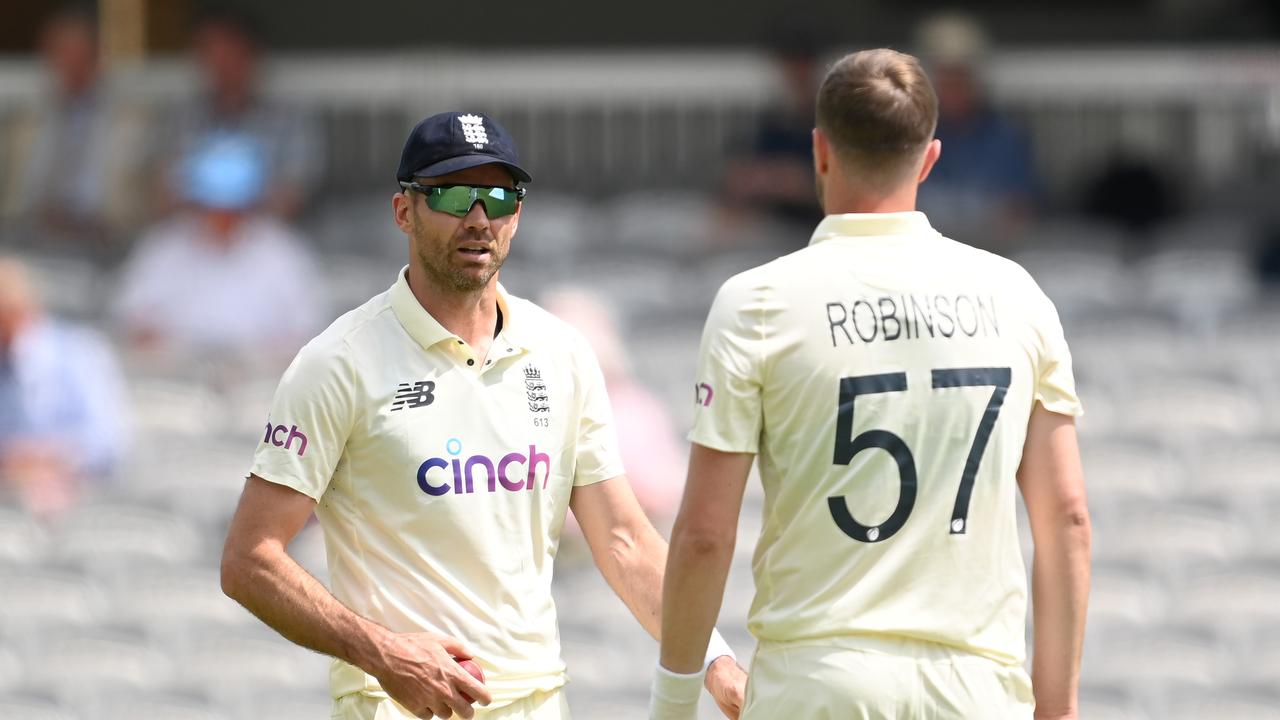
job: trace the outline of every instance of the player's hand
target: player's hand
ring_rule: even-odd
[[[739,717],[744,701],[747,673],[730,656],[721,656],[715,660],[707,670],[704,683],[706,688],[726,717],[735,720]]]
[[[470,675],[455,659],[470,659],[472,655],[460,640],[447,636],[423,631],[419,633],[389,633],[379,645],[376,666],[368,670],[379,682],[388,695],[408,711],[421,718],[473,718],[474,710],[471,703],[464,699],[464,693],[481,705],[488,705],[492,698],[485,685]]]

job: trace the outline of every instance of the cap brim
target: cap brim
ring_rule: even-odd
[[[509,169],[515,179],[520,182],[531,182],[532,178],[526,171],[518,166],[500,159],[492,155],[476,153],[446,159],[439,162],[413,172],[413,177],[436,177],[487,164],[500,164]]]

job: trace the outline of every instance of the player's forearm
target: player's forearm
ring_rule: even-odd
[[[654,528],[645,521],[632,528],[618,528],[612,532],[608,546],[603,553],[593,548],[596,564],[611,587],[646,631],[657,640],[660,636],[663,574],[667,557],[667,545]]]
[[[721,605],[726,580],[731,562],[735,537],[731,534],[705,532],[689,529],[678,520],[673,532],[665,576],[663,603],[660,664],[674,673],[691,673],[699,670]]]
[[[343,660],[371,672],[379,658],[380,639],[390,631],[358,615],[343,605],[315,578],[299,565],[281,548],[262,547],[240,553],[230,549],[223,555],[222,584],[224,592],[290,641],[302,646]]]
[[[1082,511],[1068,516],[1051,528],[1045,529],[1036,536],[1032,575],[1034,624],[1033,684],[1038,718],[1060,717],[1076,711],[1078,687],[1089,586],[1091,530],[1087,512]]]

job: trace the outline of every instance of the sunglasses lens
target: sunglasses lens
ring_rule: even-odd
[[[513,214],[516,210],[518,202],[518,193],[512,189],[497,187],[476,187],[459,185],[457,186],[432,188],[427,197],[427,204],[433,210],[450,214],[459,217],[465,217],[475,202],[481,202],[488,218],[498,218]]]
[[[463,217],[468,213],[473,202],[470,187],[465,186],[433,187],[427,197],[428,206],[433,210],[450,214],[459,217]]]
[[[495,218],[511,215],[516,211],[518,197],[516,192],[510,189],[498,187],[492,188],[478,188],[478,197],[484,204],[488,217]]]

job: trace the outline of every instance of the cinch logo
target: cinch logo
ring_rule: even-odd
[[[484,455],[474,455],[463,459],[461,441],[455,438],[447,442],[446,449],[451,459],[432,457],[423,462],[417,472],[417,482],[422,491],[433,496],[443,496],[451,491],[457,494],[469,494],[477,491],[476,476],[477,468],[483,469],[484,475],[479,485],[480,489],[492,493],[500,487],[511,492],[527,491],[534,489],[537,468],[543,469],[542,488],[546,488],[551,468],[551,458],[546,453],[539,453],[534,445],[530,445],[528,455],[513,452],[505,455],[496,461]]]
[[[299,430],[296,425],[289,427],[283,425],[273,426],[269,421],[266,425],[266,432],[263,439],[263,443],[269,443],[277,447],[283,447],[286,451],[291,449],[295,439],[300,440],[297,452],[298,456],[303,456],[307,446],[307,436]],[[280,438],[287,433],[285,440]]]
[[[706,383],[700,383],[695,388],[695,392],[696,404],[705,407],[710,406],[714,393],[712,387]]]

